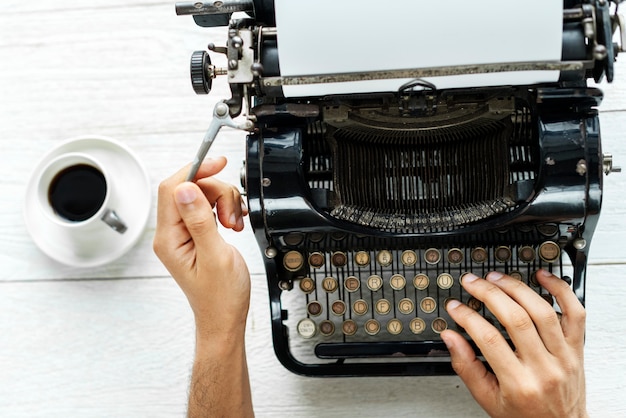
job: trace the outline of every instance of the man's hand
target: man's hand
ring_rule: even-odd
[[[474,310],[455,300],[448,303],[446,308],[450,315],[472,338],[493,370],[489,372],[477,358],[467,341],[459,334],[450,330],[444,331],[441,335],[449,349],[454,369],[464,382],[478,403],[491,417],[586,417],[585,388],[583,352],[585,321],[585,311],[568,285],[557,277],[541,269],[536,275],[538,281],[548,292],[554,296],[562,311],[562,318],[558,317],[551,305],[522,282],[496,272],[490,273],[484,280],[468,273],[462,277],[462,286],[472,295],[483,302],[504,326],[516,349],[512,350],[499,331]]]
[[[238,231],[243,229],[243,216],[248,214],[240,194],[236,188],[211,177],[223,169],[227,162],[224,158],[207,161],[201,165],[194,183],[183,181],[189,170],[189,165],[161,183],[159,190],[157,224],[154,242],[154,251],[172,275],[186,296],[194,314],[196,325],[196,351],[190,390],[188,417],[234,416],[241,417],[253,416],[250,388],[245,353],[245,327],[250,299],[250,276],[244,260],[236,249],[224,241],[218,232],[214,206],[219,221],[223,226]]]

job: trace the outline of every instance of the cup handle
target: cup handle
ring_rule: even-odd
[[[119,233],[122,234],[127,231],[127,227],[121,219],[114,210],[107,209],[104,213],[100,220],[104,221],[108,225],[114,230]]]

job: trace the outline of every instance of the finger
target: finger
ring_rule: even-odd
[[[475,297],[483,302],[488,309],[495,315],[498,320],[505,328],[517,350],[522,356],[537,356],[537,347],[543,346],[543,343],[530,316],[524,309],[502,290],[489,281],[481,279],[470,273],[463,275],[461,281],[464,288]]]
[[[467,387],[470,392],[477,402],[487,411],[493,410],[497,401],[499,389],[498,381],[494,375],[488,371],[482,361],[477,358],[473,349],[467,341],[461,335],[454,331],[450,330],[446,330],[441,333],[441,337],[450,352],[452,367]],[[459,305],[454,305],[449,308],[453,309]],[[449,304],[453,302],[460,304],[458,301],[451,301]]]
[[[197,184],[189,182],[185,182],[176,187],[174,192],[176,204],[182,220],[189,234],[198,253],[211,254],[211,250],[217,242],[221,242],[221,238],[217,231],[217,227],[211,205],[202,192]]]
[[[453,320],[467,332],[476,344],[485,358],[492,368],[497,376],[515,376],[520,365],[519,360],[501,333],[481,315],[469,307],[455,300],[452,300],[446,304],[446,309]]]
[[[558,277],[545,270],[540,270],[536,272],[536,277],[540,284],[551,294],[555,297],[562,312],[562,316],[560,325],[566,341],[570,344],[582,350],[584,343],[586,315],[586,311],[569,285]]]
[[[498,272],[491,272],[486,277],[487,280],[501,289],[524,309],[533,322],[536,329],[540,337],[548,351],[555,355],[560,354],[565,346],[565,340],[558,317],[553,307],[549,304],[537,293],[522,282],[511,277]],[[525,353],[521,349],[520,353]]]
[[[240,232],[244,228],[243,217],[247,212],[240,193],[236,187],[230,184],[214,178],[199,179],[197,183],[201,189],[209,202],[216,207],[218,218],[225,227],[233,229]]]

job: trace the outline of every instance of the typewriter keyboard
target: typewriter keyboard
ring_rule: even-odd
[[[455,298],[469,305],[506,334],[504,330],[482,303],[465,292],[459,280],[467,271],[483,277],[490,271],[500,271],[527,283],[558,311],[558,307],[550,294],[539,286],[533,274],[542,267],[562,277],[564,273],[559,243],[552,241],[546,241],[538,245],[496,246],[457,248],[433,248],[392,250],[384,249],[365,251],[309,251],[305,253],[295,250],[285,253],[282,261],[286,270],[293,272],[306,272],[306,275],[296,275],[292,282],[280,284],[285,290],[280,301],[289,314],[284,322],[291,328],[296,330],[301,343],[307,341],[315,344],[387,341],[437,341],[441,332],[449,327],[461,331],[447,314],[444,307],[448,299]]]

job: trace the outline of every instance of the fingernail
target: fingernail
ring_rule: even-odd
[[[453,343],[454,342],[450,341],[442,335],[442,339],[449,351],[452,347],[453,349]]]
[[[500,279],[504,276],[504,274],[500,272],[495,271],[489,273],[486,278],[490,281],[496,281]]]
[[[461,278],[461,284],[471,283],[477,279],[478,279],[478,276],[477,276],[472,273],[465,273]]]
[[[236,225],[237,221],[236,215],[234,213],[230,215],[229,221],[229,225],[232,227]]]
[[[176,189],[175,196],[176,202],[182,204],[186,205],[194,202],[197,196],[195,188],[190,185],[188,186],[181,186]]]
[[[451,299],[445,304],[445,308],[447,311],[452,310],[456,308],[461,305],[461,302],[455,299]]]

